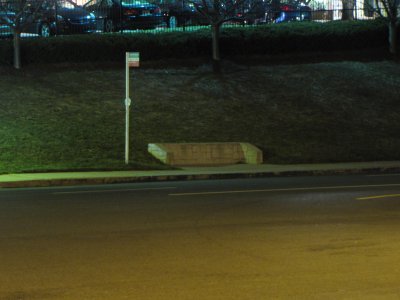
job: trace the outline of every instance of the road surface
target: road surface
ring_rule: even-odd
[[[381,176],[298,177],[147,183],[117,185],[30,189],[0,189],[0,299],[239,299],[400,299],[400,175]]]

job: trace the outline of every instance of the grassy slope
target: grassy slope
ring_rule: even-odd
[[[153,165],[157,163],[146,153],[147,143],[162,142],[244,141],[253,143],[263,149],[267,162],[282,163],[400,159],[400,66],[390,62],[359,63],[354,62],[247,67],[230,64],[222,76],[216,77],[210,73],[207,66],[191,69],[134,69],[132,73],[132,155],[135,163]],[[19,73],[9,70],[0,70],[0,172],[11,172],[27,170],[78,168],[115,168],[123,166],[124,146],[124,69],[109,69],[43,70],[30,68]]]

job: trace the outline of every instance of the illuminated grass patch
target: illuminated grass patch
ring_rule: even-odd
[[[258,66],[250,67],[233,64],[227,65],[225,74],[215,77],[206,65],[198,68],[162,69],[139,68],[132,71],[131,150],[133,163],[130,168],[146,168],[161,167],[147,152],[147,144],[154,142],[209,142],[240,141],[252,143],[263,149],[267,163],[294,163],[315,162],[393,160],[400,160],[400,88],[400,66],[390,62],[361,63],[353,62],[275,66]],[[20,73],[9,70],[0,70],[0,172],[11,172],[36,170],[93,169],[124,168],[124,72],[122,68],[41,70],[30,68]]]

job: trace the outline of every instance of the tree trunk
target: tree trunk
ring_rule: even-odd
[[[21,53],[20,48],[21,50],[20,43],[21,33],[19,30],[15,29],[13,31],[13,45],[14,51],[13,64],[15,69],[20,69],[21,67]]]
[[[398,54],[397,47],[397,41],[398,43],[397,34],[397,27],[396,22],[390,21],[389,24],[389,48],[390,52],[392,55],[396,55]]]
[[[220,73],[221,67],[220,51],[219,44],[220,28],[221,24],[213,24],[211,25],[212,31],[212,54],[213,72],[216,73]]]
[[[342,0],[342,7],[343,5],[342,14],[342,20],[353,20],[354,18],[353,14],[354,10],[354,1],[352,0]]]

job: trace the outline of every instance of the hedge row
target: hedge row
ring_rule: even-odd
[[[123,61],[125,51],[136,51],[141,53],[141,60],[158,60],[168,58],[183,58],[209,56],[211,52],[211,35],[208,27],[197,31],[187,32],[147,32],[131,34],[104,34],[76,35],[47,38],[23,38],[21,46],[22,63],[90,62],[111,61]],[[267,55],[316,51],[332,51],[353,50],[387,46],[387,24],[381,20],[373,21],[336,21],[325,23],[305,22],[281,24],[273,24],[261,26],[224,28],[221,33],[221,52],[223,56],[234,55]],[[12,41],[3,39],[0,43],[0,62],[12,63]]]

